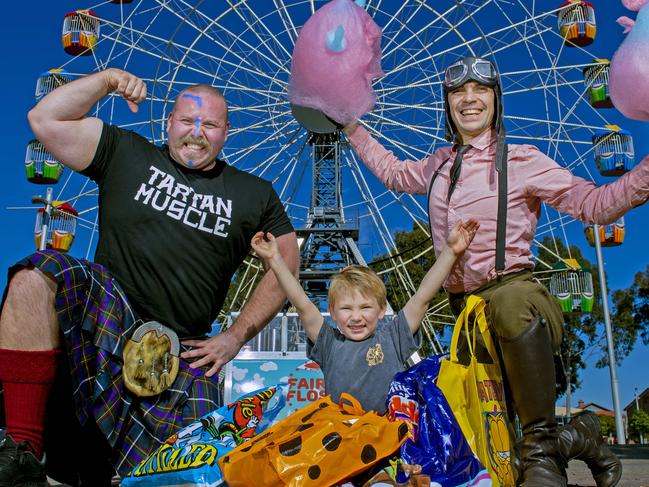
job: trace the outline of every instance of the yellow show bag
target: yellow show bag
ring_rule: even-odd
[[[450,348],[450,359],[442,361],[437,384],[444,394],[465,436],[473,451],[489,472],[495,485],[506,487],[514,487],[515,483],[512,467],[510,428],[504,394],[504,386],[497,353],[486,320],[484,299],[471,295],[467,299],[466,306],[455,325]],[[471,359],[468,365],[464,365],[459,362],[457,353],[460,336],[464,329]],[[475,353],[477,332],[481,335],[485,346],[493,363],[479,363]]]
[[[297,411],[258,436],[243,444],[218,460],[219,466],[229,487],[323,486],[332,485],[365,470],[375,463],[395,452],[407,437],[408,427],[403,421],[392,421],[374,412],[364,412],[359,402],[350,395],[342,393],[339,405],[328,396]]]

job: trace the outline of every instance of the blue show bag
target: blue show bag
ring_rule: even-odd
[[[410,427],[410,437],[400,448],[400,455],[403,463],[422,466],[422,473],[430,476],[431,483],[437,483],[444,487],[477,486],[484,487],[493,485],[489,474],[472,451],[463,434],[445,397],[436,384],[443,355],[434,355],[425,359],[408,370],[396,374],[391,384],[387,399],[388,414],[393,418],[406,421]],[[396,481],[403,482],[407,480],[400,472]]]
[[[275,386],[260,389],[241,398],[229,405],[219,408],[179,431],[133,469],[122,481],[121,487],[190,485],[214,487],[225,483],[216,460],[223,455],[267,428],[285,405],[289,384],[281,383]]]

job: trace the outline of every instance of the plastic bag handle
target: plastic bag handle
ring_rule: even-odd
[[[489,329],[485,312],[486,304],[482,298],[475,296],[470,296],[469,299],[474,298],[480,300],[479,306],[476,306],[476,317],[474,323],[474,337],[475,335],[475,329],[477,327],[482,337],[485,347],[491,358],[494,363],[499,363],[499,358],[497,353],[495,344],[492,338],[491,332]],[[476,321],[478,326],[476,327],[475,326]]]
[[[469,295],[466,301],[466,305],[459,318],[454,328],[450,348],[450,361],[454,363],[458,363],[457,350],[459,342],[460,332],[464,329],[467,337],[470,356],[475,358],[476,329],[479,331],[483,338],[486,348],[494,363],[498,363],[498,358],[493,340],[490,332],[488,328],[485,312],[485,302],[481,297],[474,295]],[[469,317],[473,311],[475,318],[471,331],[469,328]]]
[[[365,412],[360,403],[356,398],[349,394],[344,392],[340,394],[339,403],[339,407],[344,411],[350,414],[358,416],[362,416]]]
[[[462,311],[454,327],[450,347],[450,361],[454,363],[458,363],[457,351],[458,347],[460,334],[463,328],[466,330],[467,338],[469,337],[468,328],[468,317],[473,309],[469,309],[469,305],[468,300],[465,307]],[[472,344],[469,342],[470,354],[473,355]]]

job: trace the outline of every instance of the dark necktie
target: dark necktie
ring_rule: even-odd
[[[472,146],[470,145],[460,145],[457,149],[457,153],[449,174],[450,178],[450,183],[447,196],[447,203],[450,199],[460,175],[463,156]]]

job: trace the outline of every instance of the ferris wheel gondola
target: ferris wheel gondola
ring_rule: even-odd
[[[44,223],[47,222],[45,226],[46,230],[45,241],[45,248],[65,252],[69,251],[75,238],[78,213],[74,208],[67,203],[59,201],[52,201],[50,213],[46,218],[46,208],[38,208],[34,234],[37,249],[41,248],[42,244]]]
[[[606,59],[594,59],[594,65],[588,66],[583,70],[586,87],[591,105],[595,108],[612,108],[613,104],[610,98],[609,89],[609,83],[610,61]]]
[[[62,35],[62,41],[64,49],[68,54],[75,56],[90,56],[99,38],[100,32],[100,21],[96,14],[90,10],[79,10],[65,14]]]
[[[63,167],[44,147],[38,140],[34,139],[28,143],[25,161],[25,168],[28,181],[37,184],[53,184],[57,183],[63,171]]]
[[[620,218],[620,219],[611,224],[598,226],[600,245],[603,247],[612,247],[621,245],[624,241],[625,235],[625,225],[624,218]],[[595,247],[595,226],[591,224],[584,224],[584,232],[588,242],[591,247]]]
[[[619,176],[627,172],[633,167],[635,159],[635,155],[632,136],[630,132],[615,125],[607,125],[605,129],[596,131],[592,139],[595,156],[595,162],[602,176]]]
[[[595,38],[596,32],[596,28],[595,9],[591,3],[583,0],[568,0],[562,5],[562,9],[558,13],[558,23],[561,34],[565,41],[565,45],[569,47],[583,47],[592,44]]]

